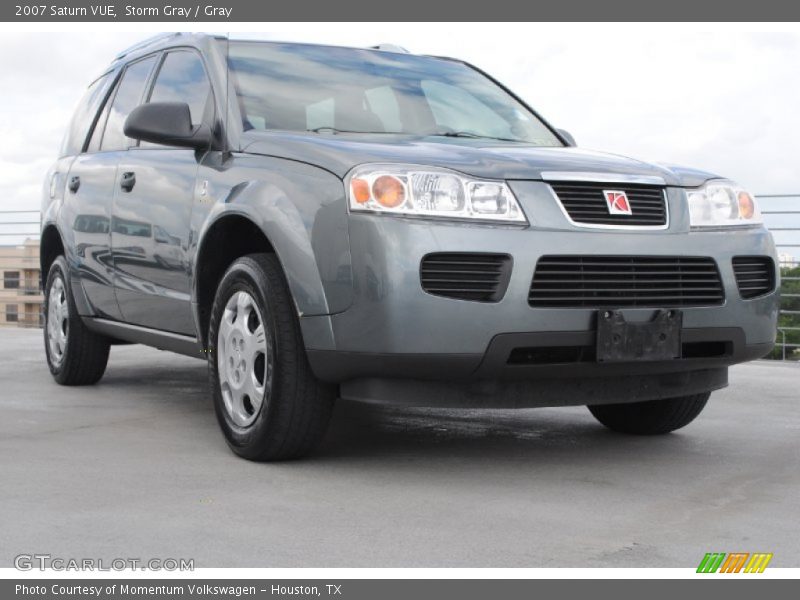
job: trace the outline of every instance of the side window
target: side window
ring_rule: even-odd
[[[91,84],[78,104],[64,138],[60,152],[60,156],[67,156],[79,154],[83,150],[83,146],[96,114],[105,96],[110,75],[108,73]]]
[[[111,96],[104,106],[101,113],[98,117],[87,147],[87,152],[91,153],[99,151],[104,131],[108,116],[110,105],[113,99],[113,90]]]
[[[156,60],[155,56],[130,64],[126,69],[117,87],[107,118],[100,148],[103,151],[123,150],[128,148],[131,144],[130,140],[124,135],[123,128],[125,120],[130,112],[141,103],[146,83]]]
[[[187,51],[174,51],[167,54],[158,73],[150,98],[148,102],[181,102],[189,105],[193,125],[202,124],[205,111],[211,97],[211,87],[201,59],[195,53]]]

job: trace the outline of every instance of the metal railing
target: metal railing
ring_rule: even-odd
[[[21,244],[24,239],[31,238],[38,238],[40,233],[40,212],[37,210],[0,210],[0,244],[7,245],[14,245]],[[6,227],[12,227],[15,229],[7,230]]]
[[[800,194],[768,194],[757,195],[766,224],[772,233],[780,256],[792,256],[790,260],[783,259],[780,265],[782,286],[777,341],[776,345],[782,360],[788,360],[800,347],[800,343],[787,342],[787,335],[792,336],[793,332],[800,332],[800,326],[786,324],[792,317],[800,315],[800,311],[790,307],[795,304],[800,305],[800,302],[793,302],[793,299],[800,298],[800,293],[786,291],[787,287],[800,289],[800,285],[794,286],[786,283],[800,281],[800,275],[788,274],[790,270],[798,269],[800,274]],[[797,223],[790,223],[795,219]]]

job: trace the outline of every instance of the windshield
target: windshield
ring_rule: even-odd
[[[486,138],[528,143],[540,146],[562,146],[555,134],[524,106],[488,78],[466,65],[456,61],[388,52],[312,45],[230,41],[228,52],[229,65],[243,116],[244,129],[304,131],[323,133],[373,133]]]

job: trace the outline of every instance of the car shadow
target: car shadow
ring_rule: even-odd
[[[576,461],[587,464],[642,462],[648,458],[673,460],[684,451],[694,453],[694,445],[686,442],[684,432],[654,437],[616,434],[604,428],[581,406],[550,408],[493,410],[425,408],[359,402],[338,399],[326,436],[320,445],[310,456],[295,462],[309,465],[340,463],[362,464],[379,458],[436,462],[440,460],[478,459],[499,464],[512,460],[537,462],[543,466],[551,462]],[[196,425],[206,427],[214,417],[207,376],[207,368],[203,363],[188,360],[175,364],[144,368],[136,363],[114,362],[97,390],[122,391],[156,403],[168,402],[172,405],[191,409],[197,418]]]
[[[358,457],[418,457],[433,461],[438,457],[480,458],[484,460],[498,460],[534,458],[540,461],[579,460],[588,463],[602,463],[608,460],[641,460],[644,455],[656,455],[664,448],[673,459],[681,446],[681,433],[655,437],[633,436],[614,433],[601,426],[584,407],[494,410],[414,408],[339,400],[326,437],[318,450],[309,460],[333,461]]]

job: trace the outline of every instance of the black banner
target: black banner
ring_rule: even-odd
[[[728,578],[712,575],[699,580],[485,580],[375,580],[254,580],[240,579],[228,580],[108,579],[80,580],[76,579],[6,580],[0,582],[0,597],[5,599],[56,600],[112,600],[186,598],[194,600],[213,600],[234,598],[312,600],[415,600],[455,598],[463,600],[558,598],[646,598],[650,600],[671,600],[696,597],[722,597],[731,600],[759,597],[794,597],[790,589],[796,593],[796,580]]]
[[[762,0],[756,3],[730,2],[726,0],[672,0],[668,2],[643,2],[639,0],[565,0],[558,2],[521,2],[517,0],[495,0],[483,3],[446,1],[432,2],[376,2],[372,0],[317,0],[302,2],[286,2],[270,0],[62,0],[56,4],[32,0],[18,0],[0,7],[1,20],[8,22],[227,22],[302,21],[494,21],[593,21],[600,22],[623,21],[731,21],[786,22],[800,19],[800,4],[781,0]]]

